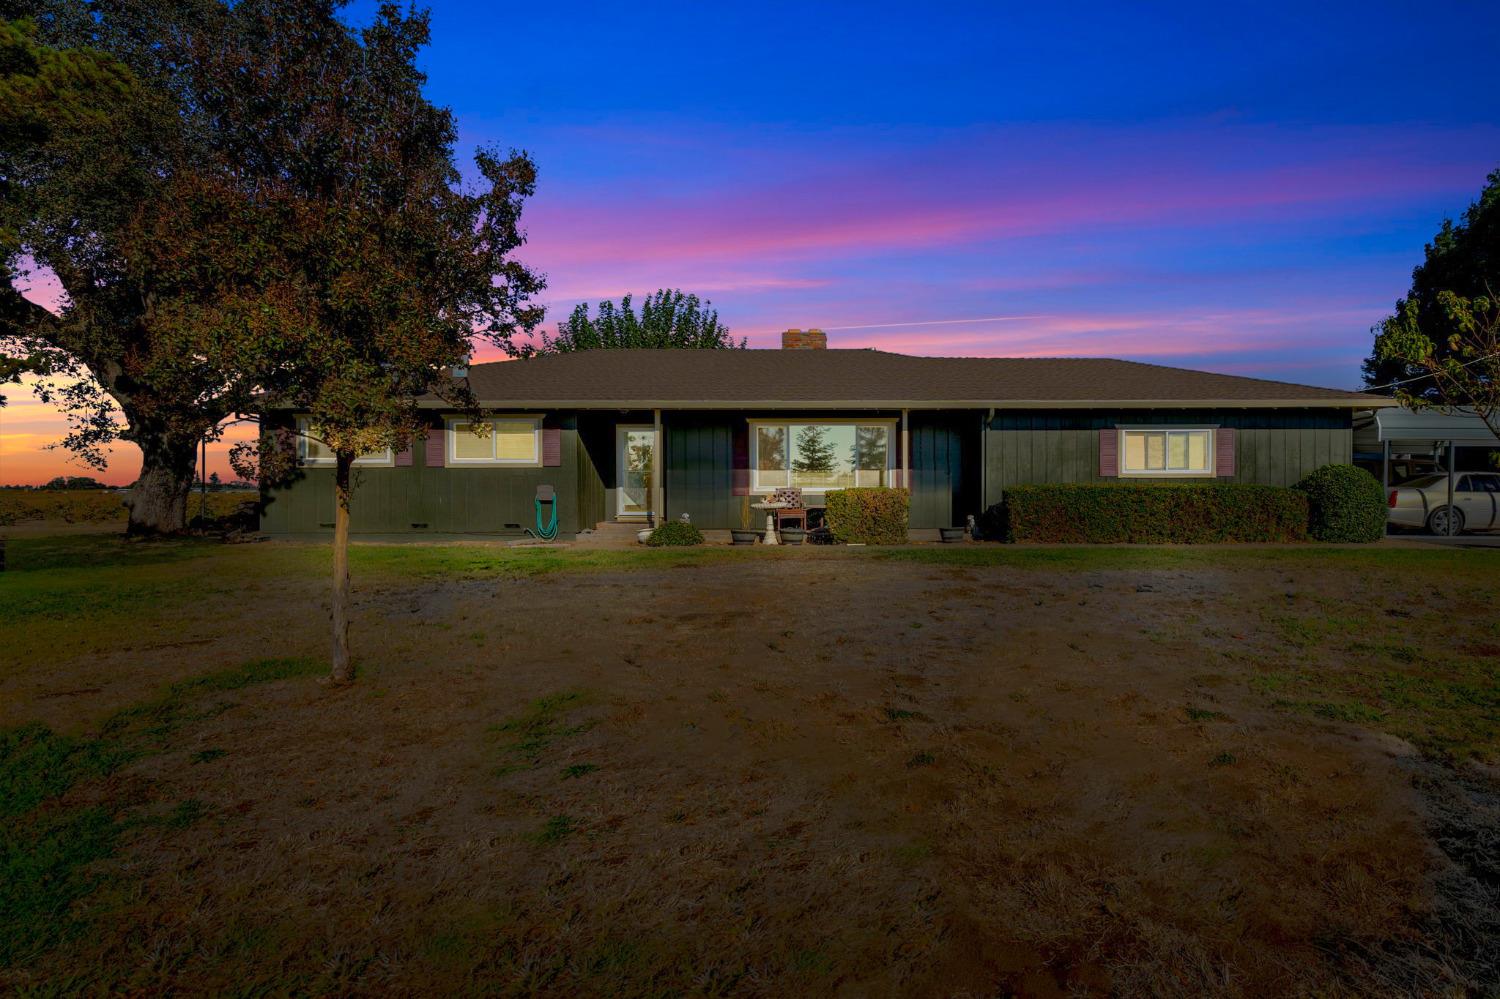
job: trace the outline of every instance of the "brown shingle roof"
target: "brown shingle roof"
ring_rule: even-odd
[[[739,407],[858,408],[1089,407],[1099,405],[1186,405],[1366,407],[1382,405],[1386,400],[1358,393],[1112,359],[1076,358],[976,358],[912,356],[871,350],[640,350],[594,350],[471,366],[469,384],[483,405],[492,407],[539,408],[716,408]]]

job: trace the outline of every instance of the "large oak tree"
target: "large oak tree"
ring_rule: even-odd
[[[219,208],[200,196],[237,170],[216,140],[215,124],[196,99],[193,74],[182,71],[194,51],[204,51],[223,25],[218,4],[184,0],[157,3],[48,0],[22,4],[0,0],[0,17],[30,14],[0,24],[0,354],[28,359],[46,373],[39,394],[60,405],[71,419],[63,444],[92,466],[103,467],[107,445],[120,438],[139,446],[143,469],[130,499],[130,529],[135,532],[173,531],[183,526],[198,442],[216,434],[220,421],[249,398],[253,383],[201,347],[196,331],[180,325],[184,299],[209,300],[217,289],[213,260],[182,268],[182,226],[215,217]],[[34,271],[52,273],[65,295],[56,315],[26,300],[16,288]],[[243,253],[227,240],[215,248],[221,253]]]

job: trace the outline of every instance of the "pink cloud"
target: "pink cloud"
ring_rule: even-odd
[[[737,260],[798,260],[829,252],[864,253],[1036,236],[1115,225],[1202,226],[1283,220],[1471,188],[1485,163],[1435,158],[1424,146],[1376,149],[1374,136],[1345,130],[1292,157],[1268,130],[1214,125],[1146,136],[1080,132],[969,137],[945,147],[908,154],[883,150],[867,158],[852,154],[842,169],[820,162],[772,181],[746,177],[711,190],[635,197],[540,196],[527,219],[536,234],[529,251],[548,269],[587,267],[597,263]]]

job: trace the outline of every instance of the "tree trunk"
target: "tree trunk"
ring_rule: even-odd
[[[349,620],[350,582],[348,564],[348,549],[350,518],[351,476],[354,454],[340,451],[336,459],[335,490],[335,520],[333,544],[332,641],[332,668],[330,680],[334,685],[348,685],[354,680],[354,667],[350,657],[348,640]]]
[[[157,535],[179,532],[186,527],[188,498],[194,483],[198,441],[194,440],[161,440],[142,446],[143,461],[140,476],[127,501],[129,512],[127,531],[132,535]]]

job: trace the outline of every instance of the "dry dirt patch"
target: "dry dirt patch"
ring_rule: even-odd
[[[1279,704],[1257,679],[1284,670],[1287,607],[1338,584],[1349,601],[1370,599],[1334,570],[1294,567],[1028,571],[823,558],[735,561],[675,569],[416,582],[387,579],[363,589],[355,643],[367,671],[352,691],[292,678],[211,697],[168,747],[79,792],[106,800],[120,781],[147,788],[155,800],[200,802],[204,817],[174,832],[132,835],[110,862],[91,927],[46,962],[8,971],[12,983],[45,982],[60,969],[118,987],[382,994],[438,991],[795,994],[1271,994],[1447,990],[1474,972],[1442,934],[1445,901],[1434,879],[1453,872],[1429,834],[1431,815],[1404,759],[1365,726]],[[322,638],[317,613],[290,615],[277,589],[244,587],[195,638],[206,658],[271,645],[304,654]],[[173,652],[135,643],[27,674],[30,690],[161,665]],[[1333,670],[1335,654],[1315,635],[1303,650]],[[9,710],[64,716],[52,698]],[[296,581],[294,593],[316,606],[316,586]]]

